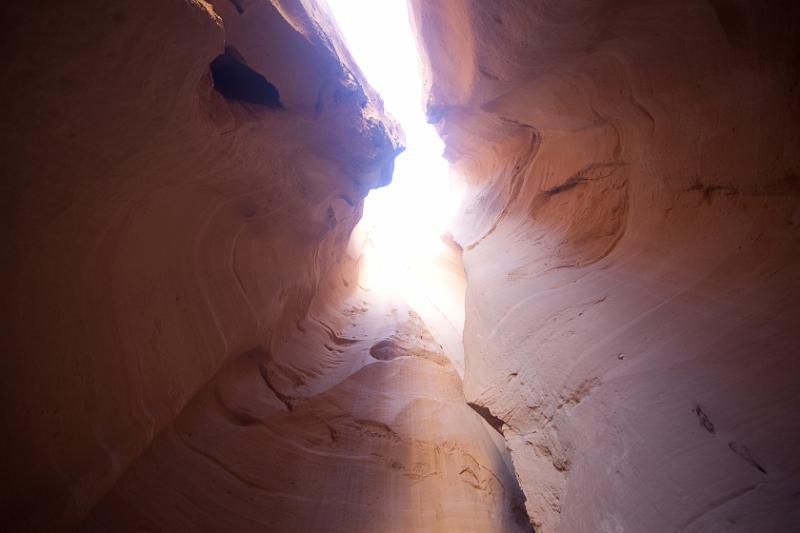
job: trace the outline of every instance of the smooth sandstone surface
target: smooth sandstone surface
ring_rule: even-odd
[[[800,40],[800,10],[795,2],[717,1],[412,1],[426,65],[428,115],[446,141],[446,156],[472,188],[453,237],[463,247],[466,278],[465,397],[502,421],[502,426],[536,531],[557,532],[794,531],[800,529],[800,313]]]
[[[424,297],[410,301],[362,282],[362,237],[353,232],[368,190],[387,183],[403,137],[355,66],[323,8],[309,0],[88,0],[9,3],[0,8],[5,22],[3,71],[3,267],[2,488],[4,531],[177,531],[506,532],[783,532],[800,530],[800,317],[800,7],[789,1],[709,0],[411,0],[412,16],[425,66],[428,115],[446,141],[446,155],[469,188],[447,252],[428,267]]]
[[[524,505],[502,438],[464,402],[460,378],[417,314],[402,304],[359,289],[337,312],[348,323],[332,335],[323,321],[318,335],[310,326],[297,331],[297,343],[317,356],[316,374],[335,374],[341,366],[352,372],[325,386],[311,373],[293,373],[294,387],[277,383],[275,362],[270,353],[259,350],[242,355],[221,371],[135,463],[83,524],[82,531],[293,531],[368,532],[531,531]]]
[[[348,264],[346,247],[368,189],[387,183],[403,138],[392,121],[382,116],[382,106],[316,8],[305,2],[168,0],[143,2],[99,1],[3,4],[6,52],[3,62],[3,238],[4,352],[2,378],[3,430],[2,502],[4,530],[69,530],[85,516],[151,442],[227,362],[290,334],[286,325],[305,315],[322,279],[329,274],[342,287]]]
[[[398,531],[531,531],[503,437],[468,406],[462,394],[461,320],[454,326],[437,313],[432,320],[448,351],[404,300],[359,286],[360,243],[350,238],[368,190],[388,183],[403,137],[349,57],[327,15],[310,1],[176,1],[89,3],[80,10],[61,3],[11,7],[13,60],[5,64],[7,100],[16,102],[3,138],[15,177],[7,185],[7,320],[10,359],[3,375],[4,437],[3,528],[15,531]],[[463,310],[463,271],[456,247],[438,275],[451,281]]]

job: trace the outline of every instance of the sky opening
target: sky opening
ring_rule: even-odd
[[[350,52],[370,84],[380,95],[387,110],[401,125],[406,137],[406,150],[396,158],[393,180],[389,186],[371,191],[365,201],[364,213],[358,229],[368,235],[364,269],[373,286],[391,284],[400,289],[407,285],[416,267],[432,260],[445,247],[440,237],[445,231],[459,204],[460,193],[449,173],[448,164],[442,157],[443,143],[432,125],[427,123],[423,110],[421,71],[415,37],[410,26],[406,0],[327,0],[328,5],[342,33]]]

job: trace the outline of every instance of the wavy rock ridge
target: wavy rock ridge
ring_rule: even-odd
[[[9,46],[3,66],[4,100],[11,103],[2,128],[6,174],[2,225],[8,249],[4,266],[6,366],[2,378],[5,428],[3,506],[12,528],[52,530],[75,525],[226,362],[279,339],[296,319],[305,315],[324,278],[336,279],[326,293],[342,292],[356,273],[346,247],[368,189],[387,183],[402,140],[393,123],[382,115],[380,101],[365,84],[322,14],[301,2],[170,1],[161,2],[91,1],[78,7],[57,1],[3,6],[4,20],[14,21],[5,36]]]
[[[800,419],[795,415],[800,393],[798,302],[800,298],[800,7],[789,0],[526,0],[410,2],[426,70],[428,115],[445,140],[447,157],[469,187],[447,254],[431,265],[431,301],[416,307],[359,285],[360,244],[351,236],[368,190],[388,183],[403,137],[353,63],[323,7],[310,0],[89,0],[79,6],[53,1],[4,4],[3,161],[4,322],[2,511],[9,531],[522,531],[552,532],[799,531]],[[463,347],[458,337],[463,293],[466,301]]]
[[[428,114],[445,140],[448,159],[473,189],[454,237],[464,248],[467,301],[465,332],[465,398],[501,421],[533,524],[542,532],[790,531],[800,527],[798,511],[800,425],[794,413],[800,394],[798,303],[800,299],[800,176],[798,69],[800,13],[793,2],[704,1],[424,2],[412,1],[428,72]]]

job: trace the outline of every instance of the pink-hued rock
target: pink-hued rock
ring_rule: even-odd
[[[384,294],[359,278],[363,235],[352,236],[367,192],[388,183],[403,136],[354,64],[324,7],[311,0],[92,0],[5,3],[2,97],[3,243],[2,488],[3,531],[140,531],[523,532],[555,533],[782,532],[800,530],[800,229],[800,3],[777,0],[411,0],[412,16],[424,61],[428,116],[445,139],[447,157],[466,185],[467,197],[443,254],[417,272],[427,281],[416,296]]]
[[[539,532],[791,531],[800,529],[800,417],[796,416],[800,393],[800,113],[800,10],[795,2],[723,1],[413,1],[413,17],[425,59],[429,116],[445,140],[447,158],[471,188],[454,237],[463,248],[466,275],[465,398],[500,419],[532,520]]]
[[[239,356],[222,370],[140,457],[83,524],[82,531],[134,531],[154,529],[169,531],[283,531],[370,532],[530,531],[523,500],[502,439],[463,399],[461,378],[415,312],[402,303],[360,289],[336,309],[328,308],[324,316],[313,316],[295,332],[296,341],[282,347],[300,355],[302,347],[309,355],[297,365],[277,365],[272,352],[261,349]],[[341,325],[330,327],[325,321],[338,318]]]
[[[282,324],[305,314],[323,276],[353,278],[355,271],[345,249],[368,189],[386,183],[402,139],[335,36],[326,33],[326,19],[300,2],[170,0],[143,2],[24,2],[4,5],[3,115],[3,235],[4,359],[2,375],[3,429],[3,530],[55,530],[73,527],[112,486],[129,465],[227,361],[269,343]],[[254,94],[238,94],[231,75],[258,80]],[[210,64],[225,53],[229,70],[213,80]],[[232,87],[243,100],[223,97],[222,87]]]

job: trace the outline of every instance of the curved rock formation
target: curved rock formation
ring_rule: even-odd
[[[359,281],[361,237],[351,238],[368,190],[388,183],[403,137],[353,63],[324,7],[311,0],[91,0],[78,6],[56,1],[6,3],[2,9],[5,28],[3,151],[4,324],[2,509],[7,531],[527,531],[548,532],[800,531],[800,373],[798,311],[800,296],[800,7],[789,1],[723,0],[412,0],[412,11],[426,66],[428,116],[445,139],[447,156],[469,191],[446,252],[428,267],[422,299],[390,297]]]
[[[345,250],[368,189],[390,181],[393,158],[402,142],[394,124],[382,115],[380,101],[365,84],[323,16],[302,2],[172,0],[148,2],[23,3],[4,5],[6,59],[3,63],[3,100],[8,104],[2,129],[4,152],[4,322],[7,329],[2,389],[4,409],[3,509],[12,530],[49,530],[75,525],[226,361],[269,344],[306,312],[324,277],[353,279],[355,272]]]
[[[468,291],[465,330],[465,398],[501,421],[532,521],[541,532],[791,531],[800,528],[797,493],[800,489],[800,425],[796,410],[800,396],[798,305],[800,298],[800,102],[798,98],[800,9],[793,2],[705,1],[568,1],[428,2],[412,1],[428,72],[428,114],[446,141],[448,159],[473,188],[454,238],[463,246]]]
[[[84,523],[83,531],[157,530],[172,531],[387,531],[530,531],[523,500],[501,439],[465,404],[459,376],[414,312],[399,303],[389,302],[360,290],[338,310],[349,322],[334,339],[320,339],[310,330],[297,332],[299,342],[315,356],[333,375],[341,365],[356,370],[324,389],[314,375],[294,373],[294,387],[275,383],[279,370],[268,353],[256,351],[240,356],[216,377],[132,467]],[[319,391],[303,398],[314,387]]]

